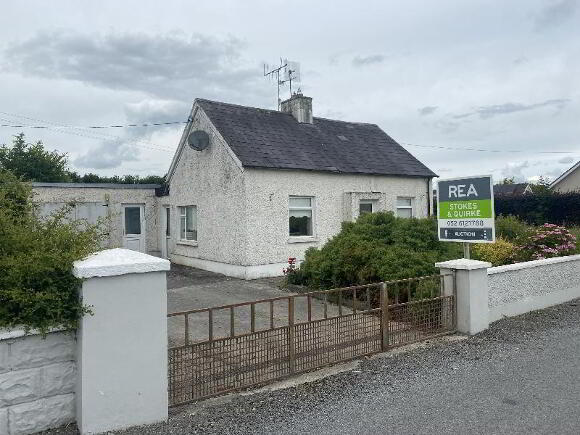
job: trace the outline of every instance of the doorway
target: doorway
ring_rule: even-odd
[[[161,245],[162,257],[168,259],[169,251],[169,246],[171,235],[171,215],[169,206],[163,206],[164,209],[162,217],[163,223],[163,228],[164,230],[162,234],[161,241]]]
[[[144,208],[144,204],[123,204],[123,246],[128,249],[141,252],[145,252],[145,229]]]

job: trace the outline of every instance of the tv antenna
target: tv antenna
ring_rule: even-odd
[[[280,111],[281,100],[280,97],[280,87],[289,82],[290,97],[292,97],[292,82],[300,82],[300,66],[298,62],[290,61],[289,60],[280,58],[280,65],[272,68],[268,65],[264,63],[264,76],[276,80],[277,88],[277,106]],[[282,71],[282,80],[280,76]]]

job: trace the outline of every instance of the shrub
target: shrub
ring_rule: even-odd
[[[516,256],[519,261],[529,261],[575,254],[577,248],[576,243],[576,237],[565,228],[554,224],[546,223],[528,236],[524,241],[522,245],[518,247]]]
[[[53,327],[75,328],[81,315],[88,313],[88,307],[83,306],[78,296],[80,281],[72,275],[73,262],[97,250],[104,235],[99,225],[91,225],[78,221],[71,222],[66,218],[71,209],[66,207],[46,219],[40,219],[32,199],[32,189],[9,172],[0,170],[0,327],[12,328],[19,326],[38,329],[44,332]]]
[[[435,219],[398,218],[388,211],[363,215],[355,222],[346,222],[342,224],[341,232],[331,239],[321,249],[309,248],[299,270],[300,283],[315,288],[330,288],[420,276],[438,273],[433,263],[459,257],[461,248],[459,244],[440,242],[437,237],[437,223]]]
[[[528,235],[532,229],[529,225],[516,216],[508,215],[510,216],[498,216],[495,220],[496,232],[496,236],[509,241],[514,242]]]
[[[473,248],[474,259],[490,262],[493,266],[497,266],[514,263],[514,261],[516,250],[516,246],[509,241],[501,237],[498,237],[495,243],[475,244]]]
[[[518,196],[497,196],[494,198],[495,210],[496,215],[511,215],[516,216],[531,225],[540,225],[546,222],[550,222],[558,224],[571,226],[580,225],[580,192],[559,193],[550,191]]]

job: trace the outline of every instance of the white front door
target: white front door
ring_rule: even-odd
[[[169,250],[169,242],[171,235],[171,224],[170,207],[164,207],[162,219],[163,223],[163,232],[161,238],[161,242],[162,258],[168,258]]]
[[[128,249],[143,252],[145,252],[145,229],[144,208],[144,204],[123,204],[123,246]]]

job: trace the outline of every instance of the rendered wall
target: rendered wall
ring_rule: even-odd
[[[105,248],[123,247],[123,242],[122,204],[145,204],[146,238],[146,253],[158,256],[160,253],[158,227],[159,215],[157,211],[157,200],[154,189],[117,189],[82,187],[36,187],[32,188],[35,194],[34,201],[41,203],[51,203],[64,204],[71,201],[108,204],[108,214],[110,218],[109,238]]]
[[[565,178],[561,181],[555,186],[554,186],[553,190],[564,193],[567,192],[580,191],[580,167],[577,168]]]
[[[170,180],[170,195],[159,199],[160,210],[164,205],[171,205],[171,239],[169,245],[170,260],[179,264],[195,265],[199,267],[199,263],[192,263],[193,260],[200,260],[241,265],[245,262],[245,208],[244,173],[237,159],[214,128],[203,111],[198,110],[193,119],[191,130],[202,129],[210,135],[210,146],[202,151],[196,151],[186,145],[183,149]],[[198,220],[198,239],[197,243],[179,241],[179,206],[196,205]]]
[[[76,374],[75,351],[76,346],[74,332],[52,332],[44,339],[39,335],[24,335],[24,331],[12,331],[10,332],[0,332],[0,434],[5,435],[27,434],[61,426],[75,421],[75,390]]]
[[[506,316],[513,316],[565,302],[580,297],[580,255],[547,259],[489,268],[488,272],[489,282],[489,299],[490,321],[498,320]]]
[[[428,208],[428,179],[424,178],[338,174],[319,172],[258,169],[245,169],[245,181],[247,201],[246,215],[248,243],[246,249],[245,265],[255,265],[287,262],[288,256],[303,259],[306,249],[313,246],[320,247],[330,238],[339,232],[343,221],[358,216],[358,198],[376,199],[378,204],[388,211],[395,211],[397,196],[414,197],[414,216],[426,217]],[[312,241],[297,243],[289,237],[288,230],[289,209],[288,204],[290,195],[309,196],[315,197],[314,237]],[[349,196],[347,192],[356,192]]]

